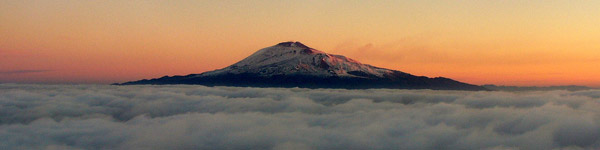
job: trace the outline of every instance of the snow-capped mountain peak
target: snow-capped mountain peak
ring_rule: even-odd
[[[382,77],[387,73],[391,73],[391,70],[374,67],[370,65],[364,64],[350,58],[340,55],[329,54],[309,47],[299,42],[283,42],[276,45],[258,50],[258,51],[246,58],[228,67],[212,72],[205,73],[202,75],[217,75],[227,73],[234,74],[247,73],[260,74],[261,76],[284,75],[305,75],[328,76],[335,76],[370,77]]]
[[[341,88],[352,89],[375,88],[416,89],[438,89],[461,90],[487,90],[479,86],[464,83],[442,77],[430,78],[423,76],[415,76],[410,74],[395,70],[380,68],[365,64],[359,62],[341,55],[336,55],[323,52],[310,47],[298,42],[284,42],[272,46],[261,49],[241,61],[219,70],[205,72],[200,74],[191,74],[183,76],[168,76],[152,79],[147,79],[122,83],[117,85],[144,84],[194,84],[210,86],[241,86],[264,87],[292,87],[315,88]]]

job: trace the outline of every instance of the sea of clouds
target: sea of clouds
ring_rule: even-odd
[[[261,88],[215,87],[177,85],[169,86],[121,86],[99,85],[42,85],[0,84],[0,149],[203,149],[325,149],[485,149],[600,149],[600,90],[570,91],[539,91],[517,92],[484,91],[478,92],[454,91],[373,89],[369,90],[314,89],[288,88]]]

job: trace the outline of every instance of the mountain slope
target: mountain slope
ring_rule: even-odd
[[[199,74],[192,74],[184,76],[166,76],[161,78],[128,82],[119,85],[142,84],[197,84],[211,86],[241,86],[264,87],[293,87],[316,88],[345,88],[349,89],[380,88],[419,89],[469,90],[486,90],[482,87],[468,84],[441,77],[434,78],[430,78],[422,76],[416,76],[399,71],[381,68],[362,63],[344,56],[329,54],[309,47],[299,42],[284,42],[273,46],[261,49],[248,57],[232,65],[222,69],[206,72]]]

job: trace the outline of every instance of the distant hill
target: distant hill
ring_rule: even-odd
[[[487,85],[483,85],[483,87],[484,87],[491,90],[502,91],[542,91],[561,90],[576,91],[583,90],[587,90],[594,89],[589,87],[583,86],[577,86],[573,85],[565,86],[544,86],[540,87],[536,86],[507,86]]]
[[[329,54],[309,47],[299,42],[284,42],[272,46],[261,49],[248,57],[232,65],[225,68],[206,72],[199,74],[192,74],[184,76],[167,76],[158,78],[121,83],[117,85],[150,84],[195,84],[211,86],[289,87],[316,88],[336,88],[355,89],[378,88],[407,89],[463,90],[487,90],[485,87],[459,82],[448,78],[440,77],[431,78],[423,76],[416,76],[404,72],[377,67],[362,63],[353,59],[340,55]]]

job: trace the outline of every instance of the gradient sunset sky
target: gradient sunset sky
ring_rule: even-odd
[[[258,50],[285,41],[299,41],[309,46],[326,52],[343,55],[371,65],[432,77],[442,76],[473,84],[523,85],[582,85],[600,87],[600,1],[594,0],[570,1],[524,0],[414,1],[342,1],[301,0],[261,1],[257,0],[165,1],[138,0],[120,1],[0,0],[0,83],[98,83],[102,84],[160,77],[166,75],[183,75],[208,71],[225,67],[238,61]]]

